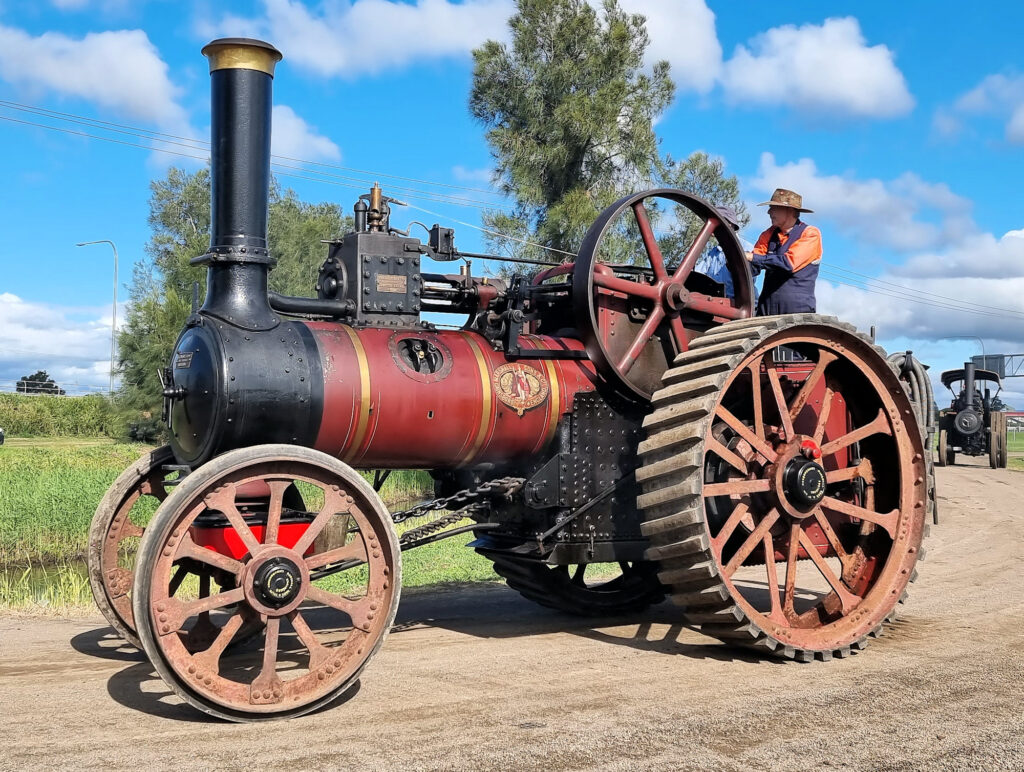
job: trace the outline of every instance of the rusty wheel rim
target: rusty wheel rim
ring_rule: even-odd
[[[112,485],[97,508],[90,526],[89,548],[87,558],[91,589],[97,606],[109,624],[126,640],[136,646],[140,646],[133,615],[131,597],[137,548],[145,529],[145,522],[169,492],[168,481],[178,475],[176,471],[169,472],[162,467],[174,460],[168,445],[146,454],[119,476]]]
[[[752,350],[729,378],[715,409],[705,441],[703,497],[707,535],[719,575],[738,607],[763,631],[785,645],[804,650],[825,651],[848,647],[882,624],[904,592],[917,558],[927,496],[920,436],[903,419],[912,413],[906,396],[882,359],[813,332],[794,331],[771,337]],[[780,345],[804,357],[803,378],[784,375],[777,360]]]
[[[254,720],[302,714],[336,697],[350,686],[384,638],[397,609],[400,579],[400,555],[387,512],[367,484],[341,463],[313,451],[285,446],[268,446],[279,449],[275,458],[260,449],[230,452],[197,471],[161,506],[153,525],[160,528],[144,543],[144,566],[135,607],[145,650],[163,678],[187,701],[206,712],[233,720]],[[322,500],[309,514],[309,522],[299,540],[289,545],[281,538],[284,491],[296,483],[321,492]],[[212,512],[227,518],[229,531],[244,545],[245,554],[239,559],[200,546],[203,518]],[[258,482],[270,487],[269,503],[260,529],[238,511],[239,490]],[[341,563],[362,571],[364,579],[342,589],[332,589],[313,577],[327,566]],[[199,565],[200,571],[221,577],[219,593],[206,584],[195,598],[179,596],[181,572],[194,572]],[[246,646],[229,647],[251,620],[261,620],[265,626]],[[340,521],[344,521],[344,542],[326,546],[321,535]],[[341,478],[338,467],[349,472]]]

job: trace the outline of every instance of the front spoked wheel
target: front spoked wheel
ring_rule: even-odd
[[[351,686],[383,641],[398,609],[401,575],[400,551],[390,516],[374,490],[350,467],[318,451],[287,445],[268,445],[228,452],[189,475],[159,508],[142,541],[133,606],[143,647],[159,674],[178,695],[200,710],[228,720],[253,721],[301,715],[337,698]],[[261,484],[270,490],[265,508],[242,507],[247,491]],[[246,646],[228,647],[254,620],[265,624]],[[287,506],[288,490],[301,490],[302,512]]]

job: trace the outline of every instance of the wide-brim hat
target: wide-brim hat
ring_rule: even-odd
[[[756,205],[761,206],[784,206],[795,209],[800,212],[809,213],[814,211],[803,207],[802,202],[802,197],[798,194],[790,190],[779,188],[774,191],[770,200]]]

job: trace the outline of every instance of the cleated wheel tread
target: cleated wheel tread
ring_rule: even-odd
[[[856,338],[855,346],[866,356],[885,362],[885,353],[852,326],[832,318],[809,313],[784,316],[746,319],[725,324],[692,343],[689,350],[677,356],[673,367],[665,373],[664,388],[653,394],[653,411],[643,423],[648,435],[638,448],[643,462],[636,475],[644,490],[637,501],[647,517],[641,531],[652,541],[646,557],[660,562],[659,579],[669,587],[669,597],[684,609],[685,619],[704,633],[728,643],[765,651],[777,657],[804,661],[841,659],[865,647],[869,638],[880,636],[884,626],[895,618],[895,607],[905,600],[905,591],[878,625],[851,640],[811,647],[796,646],[777,636],[736,602],[709,541],[703,503],[705,439],[715,418],[718,401],[733,372],[753,350],[775,334],[789,335],[795,327],[811,327],[814,334]],[[929,458],[921,463],[927,474],[925,511],[929,512],[935,477]],[[917,579],[917,571],[911,564],[908,581]],[[924,550],[918,548],[915,561],[924,558]],[[896,376],[896,368],[886,364],[887,370]]]

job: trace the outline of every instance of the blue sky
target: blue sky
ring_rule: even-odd
[[[0,142],[3,148],[0,259],[0,392],[20,376],[43,367],[75,393],[107,387],[113,259],[108,245],[75,248],[75,242],[111,238],[120,252],[120,300],[150,233],[146,222],[149,182],[175,163],[194,169],[200,161],[66,133],[70,130],[148,146],[140,138],[25,110],[25,106],[182,137],[208,138],[210,92],[201,45],[221,35],[255,35],[276,44],[285,54],[275,81],[274,153],[345,168],[312,167],[337,176],[316,181],[283,175],[308,173],[278,167],[279,181],[310,201],[333,200],[346,207],[376,178],[394,195],[434,214],[401,209],[393,220],[479,224],[480,206],[499,200],[488,192],[491,160],[482,132],[466,109],[471,77],[470,50],[488,38],[505,39],[512,0],[337,0],[321,3],[281,0],[229,3],[158,0],[0,0]],[[1019,191],[1024,174],[1024,65],[1019,44],[1024,4],[929,2],[705,2],[701,0],[619,0],[626,9],[648,15],[651,59],[668,59],[678,88],[675,100],[656,126],[664,151],[680,158],[698,149],[723,158],[750,205],[766,199],[777,185],[800,191],[825,239],[818,309],[879,330],[880,342],[891,350],[913,348],[938,373],[979,352],[1024,352],[1024,212]],[[478,231],[456,224],[458,246],[469,251],[482,249]],[[1024,380],[1007,381],[1008,401],[1024,408]],[[763,210],[752,207],[755,219],[745,235],[751,241],[768,222]],[[202,151],[164,144],[163,148],[200,156]]]

